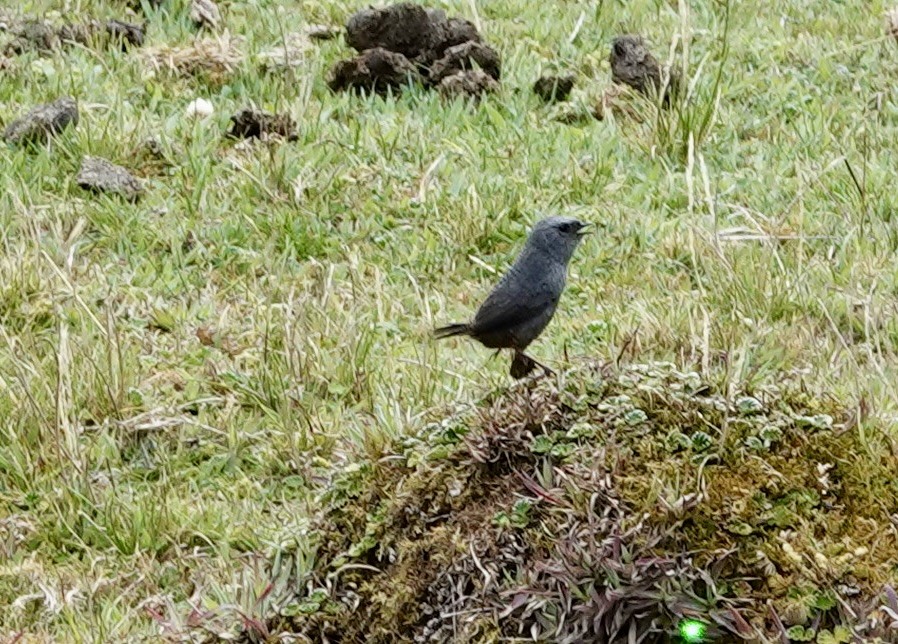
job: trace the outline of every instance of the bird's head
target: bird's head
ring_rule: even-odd
[[[575,218],[566,216],[553,216],[541,220],[535,225],[529,237],[528,244],[538,250],[566,264],[571,258],[582,237],[590,232],[591,224],[583,222]]]

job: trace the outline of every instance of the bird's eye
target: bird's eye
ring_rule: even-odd
[[[568,233],[572,232],[573,228],[573,224],[569,223],[565,223],[560,225],[559,226],[559,230],[564,233]]]

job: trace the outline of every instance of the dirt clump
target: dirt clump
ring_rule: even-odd
[[[21,55],[31,51],[47,54],[65,45],[77,44],[88,47],[96,46],[103,47],[119,46],[124,50],[131,46],[142,46],[145,39],[145,26],[118,20],[101,21],[97,20],[89,20],[79,23],[69,23],[57,28],[47,21],[34,19],[28,19],[13,23],[10,32],[13,37],[3,50],[8,55]]]
[[[575,81],[574,75],[556,76],[547,75],[539,78],[535,83],[533,87],[534,93],[542,100],[549,103],[565,101],[569,96],[573,88]]]
[[[245,139],[254,138],[262,139],[272,136],[278,136],[290,141],[297,140],[296,124],[292,117],[287,114],[273,114],[248,108],[244,108],[230,118],[231,126],[228,135],[234,138],[241,138]]]
[[[117,20],[111,20],[104,22],[93,20],[88,22],[68,24],[61,27],[58,33],[60,40],[64,43],[74,43],[89,47],[94,45],[107,46],[119,46],[123,51],[132,46],[139,47],[143,45],[145,38],[145,26]]]
[[[484,94],[497,92],[500,84],[491,76],[482,70],[478,69],[462,71],[444,78],[438,85],[439,92],[446,98],[467,97],[479,100]]]
[[[70,126],[77,125],[79,118],[79,112],[76,100],[70,97],[62,97],[53,102],[36,106],[23,116],[9,124],[3,132],[3,141],[13,144],[44,143]]]
[[[451,95],[473,92],[477,95],[494,90],[501,73],[501,61],[497,51],[484,42],[476,26],[466,19],[447,16],[444,10],[425,7],[411,2],[403,2],[386,7],[363,9],[350,17],[346,25],[346,42],[361,53],[355,58],[337,63],[332,70],[328,84],[335,91],[354,89],[370,90],[382,95],[388,87],[398,88],[410,81],[431,88],[442,88],[444,79],[480,67],[493,82],[484,81],[479,75],[467,75],[448,82],[444,94]],[[408,65],[418,70],[414,75],[408,74]]]
[[[423,7],[413,3],[403,2],[380,9],[370,8],[364,9],[351,16],[346,26],[346,40],[349,45],[360,52],[370,49],[379,48],[402,54],[408,58],[413,58],[432,48],[439,36],[438,30],[434,28],[430,13]]]
[[[21,55],[27,52],[36,51],[46,53],[59,47],[59,36],[56,29],[46,21],[34,19],[27,19],[20,21],[14,21],[9,27],[9,32],[12,38],[4,48],[4,55]]]
[[[470,41],[447,48],[441,58],[430,67],[429,79],[432,84],[437,85],[445,78],[461,71],[469,70],[478,67],[494,79],[498,81],[501,75],[501,66],[499,54],[491,47],[478,41]]]
[[[446,50],[451,47],[469,42],[482,42],[482,37],[474,24],[466,19],[455,17],[448,17],[442,9],[427,9],[431,19],[431,24],[433,44],[431,48],[420,55],[416,62],[423,67],[427,68],[435,61],[442,57]]]
[[[662,89],[663,76],[661,67],[658,61],[648,48],[643,38],[637,35],[624,35],[616,38],[613,42],[609,59],[612,72],[612,80],[617,83],[628,85],[639,92],[650,97],[656,96]],[[675,94],[678,80],[676,72],[671,71],[668,87],[663,88],[665,105],[669,103],[671,93]]]
[[[96,193],[105,193],[118,195],[129,201],[137,201],[144,193],[144,188],[142,182],[134,176],[125,168],[100,157],[85,156],[76,179],[77,184],[84,189]]]
[[[420,75],[416,67],[404,55],[379,47],[366,50],[352,59],[338,62],[333,69],[328,84],[333,91],[370,91],[380,95],[386,95],[389,91],[399,93],[410,84],[420,83]]]

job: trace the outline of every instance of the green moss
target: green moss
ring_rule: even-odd
[[[337,602],[346,593],[358,593],[358,608],[339,622],[300,612],[290,627],[325,635],[333,631],[374,642],[443,632],[446,616],[459,611],[494,616],[454,625],[462,640],[486,629],[509,636],[534,629],[548,639],[576,633],[611,639],[622,628],[674,634],[681,617],[701,617],[715,636],[767,632],[770,604],[798,638],[818,636],[802,627],[812,619],[831,636],[847,617],[839,606],[853,605],[858,615],[846,626],[865,627],[863,609],[891,579],[898,559],[898,545],[887,527],[897,495],[874,497],[889,489],[894,458],[883,445],[863,440],[856,427],[840,426],[832,419],[846,416],[830,399],[810,397],[787,380],[753,390],[765,406],[731,403],[670,364],[632,365],[599,380],[587,370],[566,374],[566,391],[558,392],[548,381],[499,396],[468,417],[464,440],[447,442],[439,431],[399,444],[393,455],[339,474],[332,489],[353,491],[352,495],[327,493],[320,523],[320,577],[345,567],[330,599]],[[761,445],[746,445],[746,437],[757,437]]]

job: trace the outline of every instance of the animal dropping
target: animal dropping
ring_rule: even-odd
[[[76,178],[78,185],[84,189],[97,193],[105,193],[118,195],[129,201],[136,201],[144,194],[144,188],[141,181],[135,177],[124,167],[114,164],[103,158],[87,156],[83,160],[80,170]]]
[[[79,112],[77,103],[73,97],[62,97],[53,102],[36,106],[26,114],[8,125],[4,131],[3,138],[6,142],[13,144],[45,143],[71,125],[77,125],[79,118]]]
[[[648,49],[646,43],[639,35],[626,35],[615,38],[613,42],[609,59],[612,72],[612,80],[616,83],[625,84],[645,95],[651,97],[664,90],[663,101],[665,105],[669,104],[671,94],[676,95],[678,83],[678,75],[675,71],[671,72],[667,87],[662,88],[663,77],[661,67],[658,61]]]

